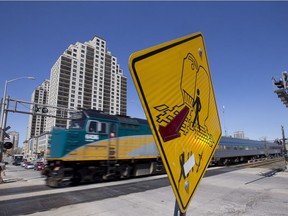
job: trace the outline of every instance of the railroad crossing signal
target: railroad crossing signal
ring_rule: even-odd
[[[13,147],[13,143],[9,141],[5,141],[4,139],[3,147],[6,149],[11,149]],[[4,137],[8,138],[9,139],[10,139],[10,135],[7,133],[5,132],[7,131],[12,127],[8,126],[4,129]]]
[[[132,54],[129,61],[129,67],[139,96],[161,156],[164,165],[179,206],[182,213],[186,212],[190,202],[206,170],[219,142],[221,135],[221,130],[217,107],[203,38],[202,33],[196,33],[150,48]]]
[[[37,105],[35,105],[34,108],[34,112],[36,112],[36,113],[41,111],[43,113],[48,113],[48,111],[49,111],[47,107],[40,107]]]

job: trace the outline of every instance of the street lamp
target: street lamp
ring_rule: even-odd
[[[5,81],[4,94],[2,99],[1,112],[1,130],[0,143],[1,151],[0,158],[0,162],[2,162],[3,158],[3,152],[4,136],[4,132],[6,125],[6,112],[5,114],[6,109],[5,107],[7,103],[6,101],[7,87],[8,83],[9,83],[22,79],[36,80],[35,79],[34,77],[19,77],[14,79],[8,80]]]

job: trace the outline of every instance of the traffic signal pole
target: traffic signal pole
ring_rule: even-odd
[[[5,139],[4,141],[5,135],[6,125],[8,112],[19,113],[23,114],[36,115],[61,119],[69,119],[69,113],[77,111],[78,110],[61,107],[52,106],[50,105],[37,103],[33,102],[14,99],[10,98],[11,97],[6,97],[5,93],[4,96],[2,100],[1,109],[0,142],[0,162],[3,162],[3,154]],[[33,106],[31,107],[33,108],[28,111],[22,110],[19,109],[19,104]],[[60,111],[60,115],[56,113]],[[5,91],[6,89],[8,87],[5,87]]]
[[[285,143],[286,140],[284,131],[284,127],[282,125],[281,127],[282,132],[283,146],[284,151],[283,154],[284,152],[285,164],[287,165],[288,158],[287,154],[286,141]]]
[[[5,131],[7,120],[7,111],[6,106],[7,108],[8,102],[9,100],[3,98],[2,107],[3,110],[1,110],[2,117],[1,120],[1,130],[0,137],[1,141],[0,139],[1,146],[0,163],[3,162],[4,149],[4,145]]]
[[[7,115],[6,106],[8,102],[8,99],[6,104],[6,98],[4,99],[3,97],[2,101],[1,118],[1,123],[0,142],[0,147],[1,151],[0,158],[0,184],[3,183],[3,179],[2,174],[5,169],[5,164],[3,160],[4,152],[4,140],[5,130],[7,119]]]
[[[276,88],[274,91],[274,93],[276,93],[278,97],[288,109],[288,73],[287,71],[283,71],[279,80],[277,80],[273,77],[272,76],[272,81],[274,85]],[[283,147],[285,162],[286,166],[287,164],[288,158],[287,154],[287,150],[285,142],[286,140],[284,132],[284,128],[285,127],[281,126],[282,131]]]
[[[72,109],[61,107],[51,106],[46,104],[42,104],[33,102],[14,99],[10,98],[11,97],[6,97],[6,93],[5,96],[5,100],[3,96],[1,107],[1,111],[0,140],[0,151],[1,149],[0,156],[0,185],[3,181],[2,176],[2,171],[4,170],[5,164],[4,162],[3,164],[4,154],[4,146],[5,140],[4,142],[6,126],[8,112],[19,113],[24,114],[35,115],[39,115],[47,117],[62,119],[69,119],[69,113],[72,113],[78,110],[74,109]],[[19,104],[32,106],[29,111],[27,111],[19,109]],[[57,112],[60,112],[60,115],[57,115]],[[15,108],[10,108],[13,107]]]
[[[8,81],[6,80],[4,88],[4,94],[2,99],[1,110],[1,133],[0,135],[1,149],[0,162],[3,162],[3,151],[4,147],[3,149],[4,141],[4,131],[5,127],[4,124],[6,124],[6,116],[5,118],[6,114],[5,112],[6,108],[6,99],[7,87]]]

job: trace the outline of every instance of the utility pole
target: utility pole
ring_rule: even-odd
[[[283,145],[284,153],[285,163],[286,163],[288,158],[287,155],[286,143],[285,142],[286,140],[284,131],[284,127],[282,126],[281,125],[282,133]]]

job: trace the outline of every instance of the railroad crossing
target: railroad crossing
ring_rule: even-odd
[[[74,216],[100,216],[140,215],[146,216],[157,215],[171,215],[174,207],[175,198],[166,175],[164,175],[95,184],[87,184],[76,187],[72,187],[57,189],[52,189],[45,186],[43,178],[29,178],[28,172],[38,172],[31,170],[14,171],[22,168],[12,166],[7,168],[7,173],[8,177],[14,175],[14,177],[21,175],[26,177],[19,181],[0,185],[1,194],[0,197],[0,215],[7,216],[19,215],[46,216],[51,215]],[[288,175],[287,171],[273,173],[269,171],[285,166],[282,158],[282,162],[250,168],[248,167],[212,167],[208,169],[187,211],[187,215],[196,215],[200,216],[209,215],[214,215],[218,216],[227,215],[233,216],[244,215],[267,216],[273,215],[278,216],[283,215],[287,215],[288,191],[287,187]]]

